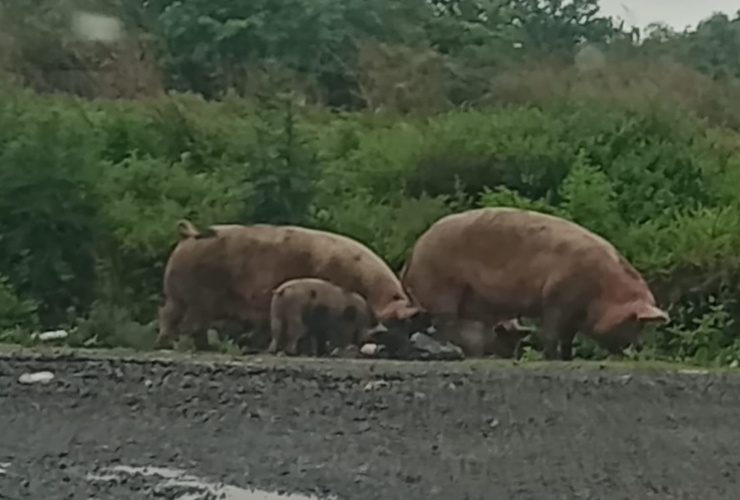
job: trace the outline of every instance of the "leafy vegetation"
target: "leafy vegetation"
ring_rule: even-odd
[[[365,242],[398,270],[417,236],[442,215],[473,207],[501,205],[528,207],[570,218],[608,238],[643,272],[674,322],[653,332],[643,357],[735,366],[740,362],[737,291],[740,280],[740,111],[738,103],[740,18],[716,15],[683,34],[655,25],[644,39],[600,14],[595,0],[530,0],[344,1],[271,0],[267,2],[137,0],[77,1],[41,0],[0,4],[0,246],[0,329],[4,338],[28,343],[31,331],[69,327],[71,345],[151,347],[164,263],[176,239],[175,222],[185,216],[200,224],[235,222],[289,222],[344,233]],[[81,37],[79,13],[92,8],[122,21],[122,37],[92,42]],[[580,355],[601,355],[586,342]]]

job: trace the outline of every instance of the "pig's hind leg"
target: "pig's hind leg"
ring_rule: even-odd
[[[571,316],[563,308],[555,306],[551,306],[546,308],[543,314],[542,321],[541,337],[543,345],[543,355],[546,360],[555,360],[559,358],[564,361],[568,361],[572,359],[572,345],[575,334],[575,330]]]
[[[196,351],[202,351],[210,349],[207,332],[207,322],[203,312],[190,307],[185,314],[183,319],[181,328],[189,334],[193,340]]]
[[[287,340],[284,351],[287,356],[296,356],[299,352],[299,343],[301,339],[305,337],[308,332],[307,326],[301,318],[292,317],[287,320],[286,336]]]
[[[277,354],[278,350],[282,345],[286,327],[285,323],[278,315],[273,315],[270,322],[270,330],[271,340],[268,349],[268,353],[272,355]]]
[[[158,327],[159,331],[155,345],[159,348],[165,347],[175,336],[179,334],[179,327],[185,312],[184,306],[172,299],[167,299],[163,307],[158,310]]]
[[[571,361],[573,358],[573,341],[576,333],[576,329],[572,327],[568,327],[561,331],[560,344],[560,354],[561,360],[566,361]]]

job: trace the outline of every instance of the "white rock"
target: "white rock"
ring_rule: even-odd
[[[90,41],[107,42],[112,42],[121,38],[123,29],[119,18],[82,11],[78,11],[73,14],[72,21],[72,28],[75,33],[82,38]]]
[[[49,383],[50,381],[54,379],[54,373],[47,371],[40,371],[42,372],[28,373],[24,373],[19,377],[18,382],[22,384],[34,384],[38,383],[43,384]]]
[[[47,331],[39,334],[38,338],[43,341],[55,340],[60,339],[64,339],[68,337],[69,333],[65,330],[54,330],[52,331]]]
[[[363,355],[369,356],[373,356],[378,352],[379,348],[380,347],[376,344],[372,343],[367,343],[362,346],[362,347],[360,351]]]
[[[370,391],[378,389],[384,387],[388,387],[389,383],[383,380],[378,380],[376,381],[372,381],[367,383],[364,388],[365,391]]]
[[[705,375],[709,373],[709,371],[708,370],[698,369],[681,369],[677,371],[679,372],[678,373],[689,375]]]

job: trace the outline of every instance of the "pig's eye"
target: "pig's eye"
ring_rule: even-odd
[[[392,299],[395,300],[400,300],[403,298],[399,295],[401,294],[397,294],[393,295]]]

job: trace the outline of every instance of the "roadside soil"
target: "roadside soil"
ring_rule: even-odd
[[[584,368],[557,362],[526,368],[509,364],[277,359],[262,357],[234,360],[218,357],[175,356],[138,358],[105,354],[0,352],[0,499],[202,499],[263,500],[276,498],[265,492],[289,492],[321,499],[371,500],[586,499],[682,499],[723,500],[740,497],[740,377],[731,373],[682,373],[678,371]],[[190,484],[140,472],[113,473],[110,468],[147,467],[175,469],[191,476]],[[49,383],[21,384],[18,380],[23,373],[49,370],[55,376]]]

